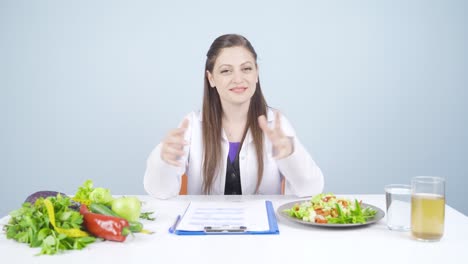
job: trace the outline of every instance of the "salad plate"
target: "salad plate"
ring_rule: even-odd
[[[321,227],[332,228],[342,228],[357,227],[364,226],[376,223],[382,219],[385,215],[383,210],[375,206],[368,204],[364,203],[360,204],[362,209],[367,208],[375,210],[376,214],[372,218],[368,219],[365,223],[347,223],[343,224],[333,223],[318,223],[306,221],[290,216],[286,210],[293,208],[294,205],[299,204],[306,202],[311,200],[301,200],[287,203],[280,206],[277,210],[277,214],[283,218],[290,221],[306,225]]]

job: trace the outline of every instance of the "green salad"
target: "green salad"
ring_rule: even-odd
[[[344,198],[337,198],[333,193],[329,193],[325,194],[319,194],[311,198],[311,200],[295,204],[292,208],[284,210],[290,216],[308,222],[312,222],[322,224],[356,224],[360,223],[363,224],[376,215],[377,211],[369,207],[360,206],[362,202],[355,199],[354,201]]]

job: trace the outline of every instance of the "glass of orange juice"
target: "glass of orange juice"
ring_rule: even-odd
[[[411,231],[414,238],[423,241],[438,241],[442,238],[444,231],[445,207],[445,179],[440,177],[426,176],[413,177],[411,181],[412,190],[411,199]]]

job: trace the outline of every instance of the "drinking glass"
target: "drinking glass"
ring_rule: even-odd
[[[411,231],[414,238],[423,241],[438,241],[442,238],[444,231],[445,205],[445,179],[440,177],[426,176],[420,176],[412,178],[411,182],[412,189],[411,202]]]
[[[411,197],[411,186],[403,184],[390,184],[385,186],[386,204],[386,212],[387,226],[390,230],[401,231],[410,231]]]

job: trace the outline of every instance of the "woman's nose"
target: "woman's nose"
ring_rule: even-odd
[[[234,71],[233,74],[233,80],[231,80],[235,83],[241,83],[243,78],[242,77],[242,73],[238,71]]]

